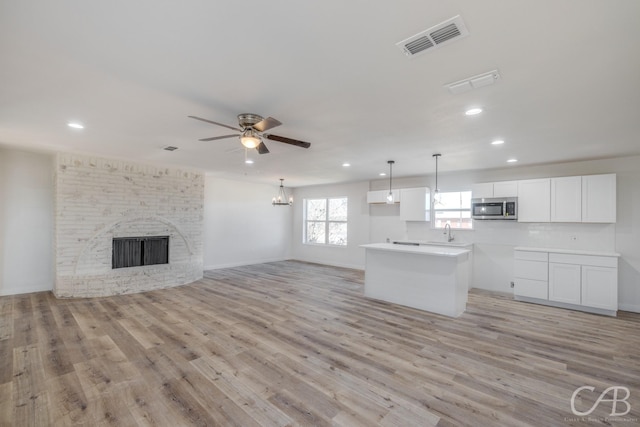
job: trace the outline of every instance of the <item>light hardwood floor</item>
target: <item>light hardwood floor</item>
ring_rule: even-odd
[[[610,424],[637,425],[640,412],[640,314],[622,313],[614,318],[515,302],[510,297],[475,290],[470,293],[467,311],[456,320],[363,297],[363,272],[289,261],[205,272],[205,279],[187,286],[132,295],[90,299],[57,300],[48,292],[0,298],[0,426],[86,425],[237,426],[330,425],[349,426],[548,426]],[[570,398],[576,387],[594,386],[596,391],[579,393],[575,408],[586,412],[608,386],[623,386],[630,389],[631,412],[617,420],[603,420],[610,414],[612,402],[601,402],[587,420],[571,414]]]

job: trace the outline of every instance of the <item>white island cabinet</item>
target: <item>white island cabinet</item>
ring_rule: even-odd
[[[371,298],[390,302],[452,317],[458,317],[465,311],[469,284],[469,270],[468,266],[470,250],[456,247],[424,246],[402,245],[387,243],[362,245],[366,251],[365,278],[365,296]]]

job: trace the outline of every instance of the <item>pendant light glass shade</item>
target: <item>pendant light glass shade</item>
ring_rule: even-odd
[[[280,186],[278,192],[278,193],[272,200],[272,205],[275,206],[288,206],[292,205],[293,201],[293,197],[287,197],[286,191],[283,185],[283,180],[285,179],[280,179]]]
[[[389,160],[388,162],[389,166],[389,192],[386,198],[386,203],[389,204],[393,204],[394,202],[394,198],[392,190],[392,166],[395,162],[393,160]]]
[[[441,155],[440,153],[436,153],[438,154],[433,154],[433,158],[434,157],[436,162],[435,175],[435,188],[433,198],[433,205],[435,206],[441,204],[440,198],[440,194],[438,184],[438,160]]]

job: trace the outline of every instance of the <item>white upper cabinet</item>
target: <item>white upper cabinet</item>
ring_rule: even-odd
[[[378,190],[374,191],[367,191],[367,203],[371,203],[382,204],[386,203],[386,198],[390,190]],[[394,200],[394,203],[399,203],[401,195],[399,189],[393,189],[392,192]]]
[[[426,187],[422,187],[418,188],[412,188],[400,189],[402,203],[400,203],[400,219],[406,221],[430,221],[430,190]]]
[[[604,174],[602,175],[596,175],[582,176],[582,222],[601,223],[616,223],[616,174]]]
[[[518,186],[517,181],[503,181],[501,182],[480,183],[472,185],[472,198],[483,198],[506,197],[518,197]]]
[[[493,183],[478,183],[472,185],[472,198],[493,198]]]
[[[582,222],[582,177],[578,176],[569,177],[551,178],[551,222]]]
[[[493,183],[493,197],[518,197],[518,181],[503,181],[501,182],[497,182]]]
[[[551,210],[550,206],[551,196],[551,191],[550,178],[536,179],[518,181],[518,222],[549,222]]]

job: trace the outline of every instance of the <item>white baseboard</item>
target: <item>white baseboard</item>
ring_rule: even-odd
[[[639,313],[640,313],[640,305],[630,304],[619,304],[619,310],[624,311]]]
[[[340,263],[330,262],[314,259],[308,259],[296,258],[292,261],[298,261],[318,264],[331,266],[352,269],[365,271],[365,265],[346,264]]]
[[[49,287],[37,286],[27,287],[14,289],[8,288],[10,289],[0,289],[0,296],[5,296],[32,293],[49,291],[53,291],[53,286]]]
[[[214,270],[219,269],[239,267],[248,265],[263,264],[263,263],[276,262],[290,260],[288,259],[276,258],[278,259],[265,259],[250,261],[246,261],[235,263],[217,264],[204,266],[204,270]],[[323,262],[318,260],[312,259],[303,259],[298,258],[294,259],[289,259],[291,260],[332,266],[360,270],[364,270],[364,265],[359,265]]]
[[[271,258],[267,259],[261,259],[245,261],[231,263],[204,265],[204,270],[213,270],[251,265],[260,264],[272,262],[277,262],[287,260],[282,258]]]

